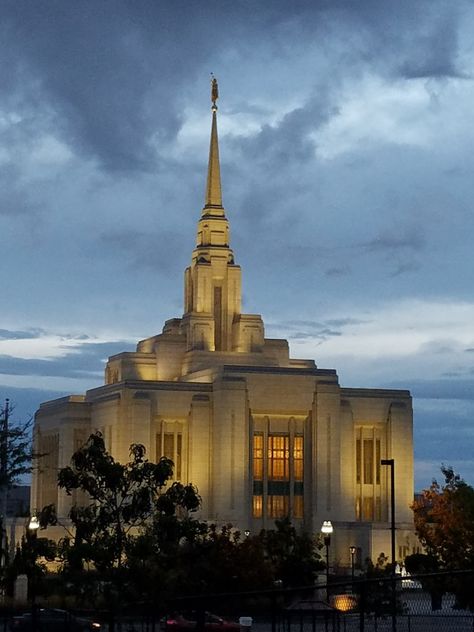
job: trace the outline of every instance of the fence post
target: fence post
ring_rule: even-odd
[[[360,583],[359,604],[359,615],[360,613],[359,622],[359,628],[360,632],[364,632],[365,626],[365,614],[366,592],[366,579]]]

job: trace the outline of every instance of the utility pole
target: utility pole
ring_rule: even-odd
[[[391,577],[392,599],[392,632],[396,632],[397,623],[396,616],[396,583],[395,578],[396,556],[396,533],[395,510],[395,462],[393,458],[391,459],[381,459],[381,465],[389,466],[390,470],[391,508],[391,558],[392,564]]]
[[[1,422],[0,439],[0,502],[1,521],[0,544],[0,567],[6,566],[7,543],[6,522],[8,490],[8,441],[9,421],[10,405],[8,397],[5,401],[5,406],[3,412],[3,418]]]

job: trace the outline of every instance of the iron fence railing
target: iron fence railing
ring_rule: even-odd
[[[273,588],[257,591],[188,595],[162,602],[122,603],[119,611],[114,608],[85,612],[57,610],[53,628],[50,604],[38,597],[34,616],[28,620],[28,609],[21,610],[0,605],[0,632],[30,632],[82,632],[87,630],[101,632],[235,632],[225,621],[221,626],[208,615],[212,613],[225,617],[226,621],[241,621],[241,632],[474,632],[474,570],[407,577],[393,576],[356,577],[353,581],[343,577],[333,577],[329,585],[321,582],[313,586],[289,588],[276,581]],[[16,626],[14,619],[26,612],[26,617]],[[176,615],[185,613],[185,624]],[[100,622],[100,628],[91,626]]]

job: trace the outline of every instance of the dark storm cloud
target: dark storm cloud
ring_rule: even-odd
[[[386,229],[370,240],[362,244],[362,251],[370,254],[382,256],[391,269],[388,273],[391,278],[401,277],[406,274],[415,273],[421,268],[421,264],[418,258],[419,253],[425,248],[425,236],[420,228],[412,226],[401,226],[396,228]]]
[[[122,341],[102,343],[87,343],[73,349],[64,346],[65,355],[59,358],[43,359],[28,359],[20,358],[9,355],[0,355],[0,374],[63,377],[96,377],[103,371],[105,359],[110,356],[128,350],[134,350],[133,346]]]
[[[439,400],[443,399],[470,400],[474,400],[474,380],[470,379],[438,379],[418,380],[410,379],[409,383],[400,381],[387,383],[384,386],[388,388],[409,388],[412,394],[416,398]]]
[[[38,201],[22,183],[21,174],[17,166],[12,164],[3,164],[0,170],[0,216],[11,217],[26,216],[34,214],[41,210],[41,205]],[[0,143],[2,142],[0,134]]]
[[[37,328],[36,329],[22,330],[14,330],[0,329],[0,340],[15,340],[36,339],[40,337],[45,334],[45,330]]]
[[[407,273],[412,273],[417,272],[421,268],[421,264],[417,262],[413,261],[404,262],[399,264],[396,268],[391,274],[392,277],[397,277],[403,275]]]
[[[3,7],[3,41],[14,62],[10,68],[8,83],[23,95],[23,101],[12,104],[25,113],[30,102],[35,101],[39,110],[52,109],[55,132],[61,134],[64,140],[87,155],[95,157],[106,167],[112,169],[152,169],[156,158],[150,142],[153,134],[157,143],[165,143],[175,135],[180,125],[179,107],[169,107],[175,101],[183,84],[192,72],[193,65],[177,52],[184,42],[193,49],[194,64],[212,44],[197,46],[195,31],[187,20],[184,8],[155,3],[143,3],[137,11],[127,2],[95,2],[67,3],[51,1],[47,3],[9,3]],[[176,29],[179,25],[182,37],[177,37]]]
[[[342,335],[342,333],[338,331],[327,329],[322,329],[317,332],[305,332],[299,331],[295,332],[291,332],[288,337],[292,340],[296,340],[315,339],[323,341],[327,340],[329,338]]]
[[[158,163],[155,145],[166,147],[180,129],[182,107],[189,82],[197,76],[208,76],[210,58],[218,65],[222,54],[237,44],[241,50],[264,49],[281,56],[292,37],[311,43],[316,36],[326,38],[329,32],[344,43],[348,30],[361,33],[361,43],[355,56],[362,64],[381,63],[399,67],[403,76],[451,76],[457,74],[456,9],[444,2],[384,2],[369,0],[355,3],[351,0],[288,3],[283,1],[259,4],[250,1],[194,3],[179,1],[171,2],[84,1],[73,3],[51,0],[46,3],[29,1],[3,3],[1,32],[3,73],[0,82],[2,98],[7,107],[21,114],[21,125],[52,130],[76,151],[98,160],[102,166],[114,170],[155,169]],[[318,126],[318,118],[334,114],[329,100],[323,99],[288,114],[276,130],[265,125],[251,147],[278,164],[284,164],[291,157],[304,160],[312,153],[312,144],[305,136],[305,128]],[[284,147],[290,131],[296,143]],[[354,62],[345,52],[346,61]]]
[[[124,256],[121,261],[138,268],[146,267],[162,273],[169,271],[173,257],[170,253],[175,252],[182,242],[181,236],[171,231],[162,231],[156,234],[133,229],[118,230],[114,229],[106,233],[102,233],[99,237],[100,247],[105,246],[113,255],[120,251]]]
[[[402,76],[412,79],[421,78],[435,78],[460,77],[464,74],[458,69],[458,38],[456,9],[446,12],[443,19],[436,22],[429,33],[420,35],[418,41],[419,45],[417,54],[412,56],[410,60],[403,62],[400,68]]]
[[[253,157],[252,164],[267,163],[270,159],[272,167],[279,170],[290,165],[294,166],[311,159],[314,155],[315,143],[309,136],[309,132],[317,130],[324,123],[337,114],[338,110],[330,102],[330,94],[328,89],[319,85],[317,96],[308,101],[303,107],[297,108],[286,114],[278,124],[274,125],[265,124],[256,135],[249,137],[242,137],[234,139],[234,146],[238,146],[243,153]]]
[[[329,268],[324,272],[327,277],[342,277],[347,275],[350,274],[350,270],[349,266],[343,266],[339,267],[335,267]]]
[[[417,252],[423,248],[425,240],[423,234],[419,228],[411,227],[407,227],[395,228],[383,232],[367,242],[362,246],[370,252],[405,251],[412,251]]]
[[[284,331],[290,340],[314,340],[325,341],[330,338],[342,336],[344,326],[359,324],[365,321],[349,318],[344,319],[331,319],[322,322],[297,320],[278,323],[271,323],[266,326],[267,330],[278,332]]]
[[[5,387],[0,384],[0,404],[7,396],[10,400],[10,404],[13,410],[11,415],[13,423],[26,421],[31,417],[42,402],[48,401],[69,394],[67,391],[59,391],[47,389],[22,388],[9,386]]]

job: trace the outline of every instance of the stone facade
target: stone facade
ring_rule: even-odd
[[[35,437],[37,452],[47,454],[33,480],[31,506],[32,512],[53,501],[61,516],[66,516],[72,502],[82,502],[79,496],[68,497],[56,487],[56,469],[68,465],[72,454],[94,430],[101,430],[110,453],[118,460],[127,461],[131,443],[144,443],[149,458],[171,457],[175,464],[175,479],[196,484],[203,499],[200,518],[255,531],[272,525],[276,517],[288,515],[294,523],[309,531],[319,532],[323,520],[331,520],[334,528],[331,546],[332,563],[347,565],[350,561],[349,546],[357,546],[359,560],[390,552],[389,473],[379,460],[395,459],[397,551],[400,560],[416,546],[412,528],[413,470],[412,403],[409,391],[341,388],[335,370],[318,368],[314,361],[291,359],[287,340],[265,339],[262,316],[241,314],[241,271],[229,246],[229,225],[222,203],[217,134],[217,109],[214,103],[206,196],[190,266],[185,272],[184,316],[165,322],[162,333],[138,342],[136,352],[111,356],[105,368],[105,384],[86,393],[43,403],[36,414]]]

